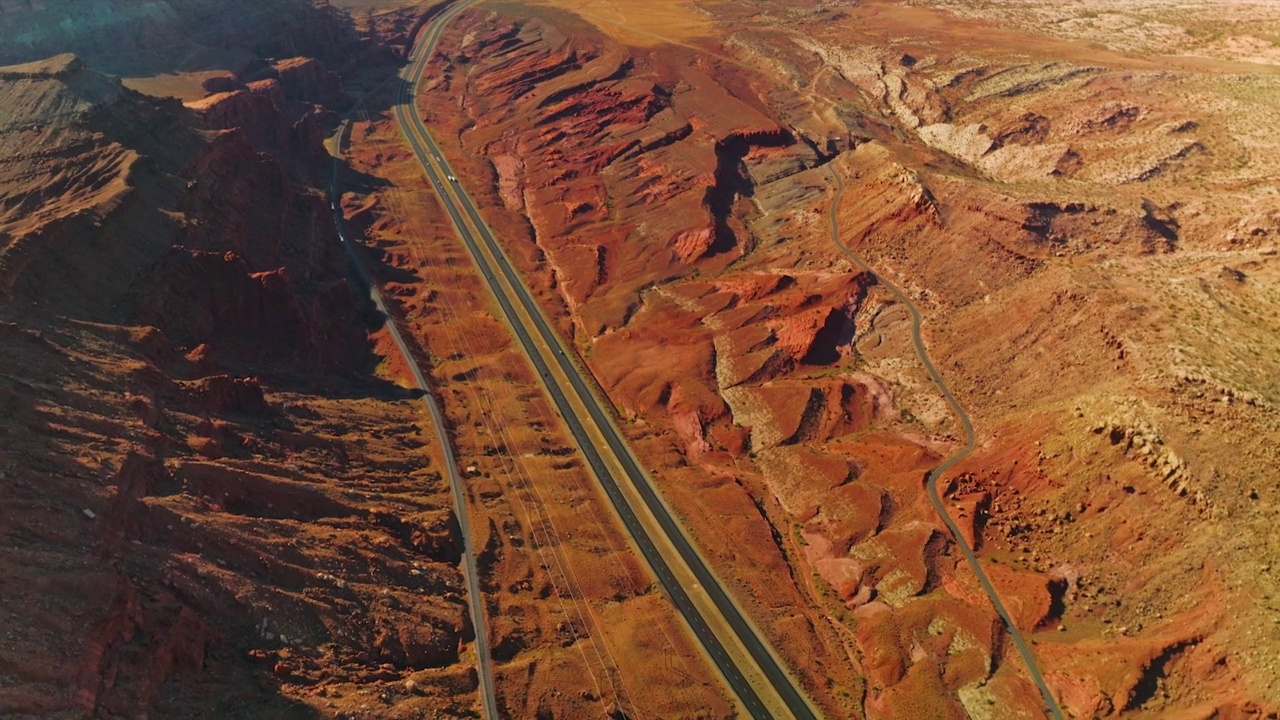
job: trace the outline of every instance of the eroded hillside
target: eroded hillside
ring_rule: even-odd
[[[450,27],[419,108],[483,183],[474,191],[616,407],[669,497],[816,695],[836,714],[951,716],[1040,712],[1037,697],[982,593],[923,493],[923,474],[962,444],[962,429],[918,364],[903,305],[839,252],[827,225],[837,174],[846,188],[836,207],[840,239],[922,307],[928,350],[977,425],[978,448],[943,485],[951,513],[977,548],[1060,702],[1075,716],[1214,708],[1224,714],[1259,712],[1277,699],[1270,648],[1270,469],[1275,463],[1275,193],[1268,93],[1276,78],[1266,66],[1219,65],[1128,55],[979,20],[950,30],[945,12],[878,3],[850,6],[708,3],[700,6],[709,23],[695,37],[634,26],[625,15],[567,5],[580,16],[544,7],[472,11]]]

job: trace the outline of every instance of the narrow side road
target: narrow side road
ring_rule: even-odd
[[[863,259],[842,243],[838,221],[838,210],[845,188],[839,172],[832,168],[831,172],[836,191],[829,207],[829,216],[831,239],[835,246],[856,265],[876,278],[877,283],[889,290],[908,310],[912,321],[912,339],[917,354],[924,368],[949,405],[962,427],[966,437],[964,446],[928,473],[925,484],[928,497],[935,510],[945,523],[993,606],[1006,625],[1012,640],[1026,666],[1030,677],[1039,690],[1048,712],[1056,720],[1063,720],[1063,714],[1042,676],[1034,657],[972,549],[965,540],[958,526],[947,511],[937,488],[939,478],[972,451],[975,445],[975,435],[971,420],[932,363],[922,338],[922,317],[918,309],[904,292],[869,266]]]
[[[339,203],[338,174],[343,140],[349,121],[343,120],[336,135],[331,190],[331,207],[339,235],[360,282],[383,317],[395,345],[412,373],[415,387],[423,392],[422,399],[428,410],[445,463],[445,473],[448,479],[462,544],[461,568],[464,575],[471,623],[474,631],[477,660],[477,675],[485,720],[498,720],[499,716],[483,596],[480,589],[475,550],[473,546],[466,501],[466,494],[440,406],[425,376],[404,339],[395,320],[388,311],[381,295],[362,263],[354,246],[345,233],[344,220]]]

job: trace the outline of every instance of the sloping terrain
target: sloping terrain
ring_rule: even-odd
[[[914,356],[905,309],[837,252],[826,223],[835,172],[848,187],[836,211],[841,238],[924,309],[927,347],[978,427],[978,447],[944,486],[953,515],[976,546],[1063,706],[1074,715],[1263,712],[1275,704],[1274,668],[1267,655],[1274,546],[1267,531],[1274,450],[1275,153],[1269,71],[1123,55],[1079,43],[888,3],[832,6],[703,3],[715,40],[627,35],[624,11],[502,7],[461,17],[442,43],[420,110],[466,166],[489,218],[610,397],[670,499],[801,675],[830,681],[807,686],[833,713],[922,717],[1039,715],[1039,703],[984,597],[922,493],[923,475],[960,445],[960,428]]]
[[[925,474],[963,446],[964,430],[918,362],[908,311],[883,284],[890,279],[922,310],[926,349],[975,424],[977,446],[939,484],[948,510],[1001,594],[1057,700],[1070,717],[1268,717],[1280,712],[1280,638],[1275,629],[1280,272],[1273,10],[1242,2],[1230,18],[1212,3],[1042,4],[1031,2],[552,1],[490,4],[458,16],[431,61],[418,108],[533,289],[606,393],[638,454],[710,560],[828,717],[1042,717],[1045,711],[1005,629],[925,493]],[[466,480],[482,560],[501,706],[512,717],[723,717],[730,700],[618,531],[528,365],[517,353],[386,112],[397,88],[379,84],[440,2],[145,2],[1,2],[0,78],[0,715],[51,717],[470,717],[479,710],[456,527],[430,424],[398,379],[406,373],[347,274],[326,192],[331,164],[321,140],[357,97],[367,102],[350,127],[340,209],[438,389]],[[837,241],[867,259],[876,274],[852,265]]]

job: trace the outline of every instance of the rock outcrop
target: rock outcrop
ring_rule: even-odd
[[[340,76],[328,70],[320,60],[307,57],[296,57],[277,62],[273,66],[286,100],[318,104],[334,110],[342,109],[352,101],[342,89]]]

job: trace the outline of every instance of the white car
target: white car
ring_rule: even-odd
[[[457,177],[453,175],[447,175],[448,179],[452,182],[457,183],[458,181]]]

